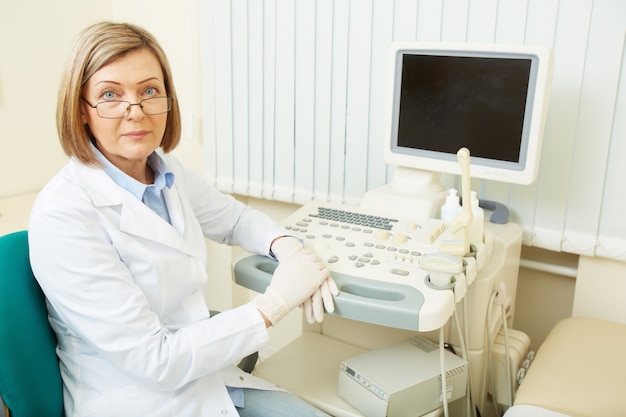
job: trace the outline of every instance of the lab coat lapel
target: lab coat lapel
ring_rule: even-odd
[[[201,259],[205,257],[206,249],[205,239],[199,226],[197,226],[197,220],[192,210],[189,206],[182,203],[183,201],[187,201],[185,197],[180,194],[182,192],[179,187],[173,186],[172,188],[164,187],[163,192],[170,217],[171,226],[182,239],[187,244],[188,248],[187,252]]]
[[[175,229],[180,236],[184,236],[185,230],[185,225],[184,214],[180,198],[177,191],[176,187],[168,188],[170,187],[164,187],[163,192],[165,200],[168,210],[172,227]]]
[[[161,218],[130,193],[120,187],[100,168],[87,166],[72,160],[75,170],[75,177],[89,193],[96,207],[104,207],[121,206],[119,227],[121,231],[175,248],[184,252],[192,254],[191,250],[176,229]],[[179,225],[184,223],[180,201],[176,202],[177,198],[170,198],[167,202],[171,217],[175,219],[179,229],[183,228]]]
[[[120,230],[127,233],[163,244],[177,249],[187,253],[190,253],[186,243],[178,233],[174,227],[168,223],[129,193],[125,193],[123,200],[120,222]]]

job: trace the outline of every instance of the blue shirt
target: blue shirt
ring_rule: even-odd
[[[153,169],[155,176],[154,184],[148,185],[142,183],[129,176],[114,165],[92,144],[95,153],[99,160],[104,165],[104,170],[113,180],[118,185],[131,193],[162,218],[166,221],[171,224],[171,221],[163,193],[165,187],[171,188],[174,184],[175,176],[169,169],[163,159],[155,151],[150,155],[147,162],[149,166]]]

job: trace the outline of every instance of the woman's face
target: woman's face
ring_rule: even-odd
[[[96,109],[83,102],[81,109],[81,118],[83,123],[87,124],[96,141],[96,146],[110,162],[128,174],[136,178],[136,173],[145,173],[147,158],[160,145],[166,128],[167,114],[146,115],[139,105],[130,106],[130,112],[126,117],[111,119],[99,117]],[[111,100],[123,100],[133,104],[152,97],[163,97],[167,95],[160,63],[149,49],[140,49],[129,53],[102,67],[89,79],[83,88],[82,97],[92,105]]]

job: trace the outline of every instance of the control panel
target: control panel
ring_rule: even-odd
[[[382,216],[356,207],[334,204],[313,202],[304,205],[283,221],[283,225],[292,233],[303,240],[305,246],[326,261],[341,292],[335,299],[336,310],[334,314],[353,319],[387,326],[419,331],[434,330],[444,325],[454,310],[454,296],[451,287],[432,282],[427,265],[450,276],[462,272],[462,263],[458,257],[440,255],[440,247],[453,240],[448,231],[444,222],[436,219],[426,219],[420,220]],[[257,291],[263,291],[270,279],[275,263],[267,258],[248,254],[234,261],[235,282]]]
[[[285,227],[303,240],[305,247],[311,250],[327,262],[332,271],[373,279],[420,287],[424,280],[424,272],[420,267],[420,261],[424,255],[438,251],[437,241],[445,238],[446,225],[441,220],[433,219],[416,221],[370,214],[360,209],[338,205],[312,203],[304,206],[283,222]]]

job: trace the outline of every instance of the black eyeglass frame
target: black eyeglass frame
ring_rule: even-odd
[[[163,114],[169,112],[175,99],[169,96],[159,96],[151,97],[144,99],[137,103],[131,103],[126,100],[112,100],[99,102],[93,105],[86,99],[81,95],[81,99],[92,108],[95,109],[99,117],[106,119],[116,119],[123,118],[127,117],[130,113],[132,106],[140,106],[141,110],[147,115],[154,115]],[[101,104],[105,104],[107,103],[127,103],[128,105],[123,115],[116,117],[110,117],[102,116],[97,108]],[[146,112],[142,103],[154,99],[162,99],[167,98],[167,110],[161,112],[155,113],[148,113]]]

